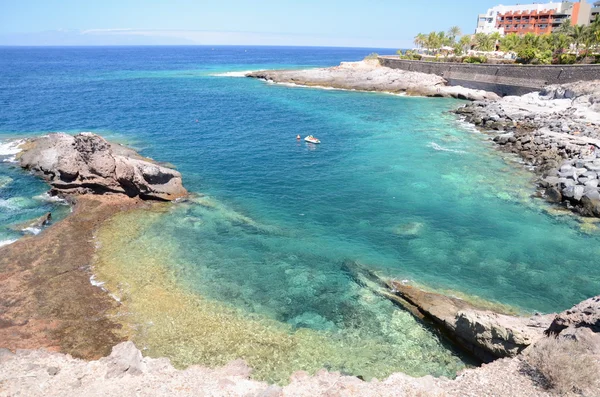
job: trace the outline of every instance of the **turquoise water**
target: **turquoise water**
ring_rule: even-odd
[[[357,261],[388,275],[511,305],[527,311],[559,311],[600,292],[599,236],[590,228],[585,233],[575,218],[554,216],[544,202],[534,199],[530,173],[513,159],[500,156],[486,137],[461,124],[449,111],[462,103],[456,100],[402,97],[380,94],[286,87],[243,78],[219,75],[226,72],[282,67],[323,66],[364,58],[372,49],[323,49],[206,47],[158,48],[0,49],[0,138],[56,131],[94,131],[139,149],[143,154],[177,166],[189,191],[204,195],[191,204],[176,206],[145,231],[173,248],[172,262],[182,283],[202,295],[298,328],[332,331],[363,327],[364,332],[382,332],[383,322],[368,324],[363,303],[359,308],[354,282],[341,266],[344,260]],[[0,181],[8,175],[13,181],[0,187],[1,203],[20,197],[27,201],[44,191],[44,185],[5,163],[0,166]],[[47,207],[16,203],[21,218],[43,213]],[[295,135],[316,135],[323,143],[317,146],[296,141]],[[17,219],[2,211],[2,226]]]

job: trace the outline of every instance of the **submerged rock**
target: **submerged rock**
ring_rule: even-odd
[[[183,186],[180,172],[159,165],[148,159],[141,157],[134,151],[119,145],[112,144],[94,133],[83,133],[73,136],[61,132],[29,140],[22,145],[23,150],[18,157],[21,167],[31,170],[40,175],[52,185],[52,194],[103,194],[108,193],[119,194],[146,199],[171,200],[185,196],[187,192]]]
[[[393,230],[394,234],[406,238],[414,238],[419,236],[423,229],[425,225],[423,222],[410,222],[396,226]]]

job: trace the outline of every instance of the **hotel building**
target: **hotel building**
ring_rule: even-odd
[[[525,4],[509,6],[499,5],[489,9],[486,14],[479,14],[476,32],[489,34],[495,32],[506,34],[515,33],[521,35],[528,33],[541,34],[551,33],[560,27],[565,20],[570,19],[572,25],[589,25],[600,13],[600,1],[596,1],[593,5],[583,0],[576,2],[554,2],[539,4]]]

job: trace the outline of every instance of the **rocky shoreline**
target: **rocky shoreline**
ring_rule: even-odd
[[[332,88],[349,90],[383,92],[416,96],[439,97],[449,97],[470,100],[482,100],[487,99],[494,100],[500,98],[494,93],[455,86],[449,86],[444,78],[435,75],[389,68],[381,66],[377,60],[365,60],[358,62],[342,62],[339,66],[327,68],[296,70],[267,70],[247,73],[246,77],[254,78],[276,83],[293,84],[303,86]]]
[[[484,131],[494,135],[493,141],[497,143],[502,150],[518,154],[527,164],[532,166],[540,176],[538,182],[542,196],[553,203],[560,203],[584,216],[600,217],[600,81],[550,86],[541,91],[518,97],[505,97],[496,101],[476,101],[456,110],[457,114]]]
[[[27,140],[20,145],[21,152],[16,156],[20,166],[35,173],[51,185],[50,195],[67,199],[73,206],[71,214],[37,235],[24,237],[13,243],[0,248],[0,348],[42,348],[68,353],[76,357],[94,359],[106,355],[115,344],[125,339],[120,330],[121,326],[106,315],[118,303],[104,291],[91,283],[91,267],[95,251],[94,233],[102,223],[117,213],[150,205],[144,199],[163,201],[184,197],[187,193],[181,182],[181,176],[178,172],[159,165],[128,148],[110,143],[94,133],[83,133],[76,135],[52,134]],[[48,213],[38,219],[27,222],[20,226],[34,226],[41,229],[49,224],[52,215]]]
[[[74,213],[36,236],[26,237],[0,250],[0,396],[21,393],[46,396],[71,394],[116,395],[130,394],[149,395],[192,395],[196,394],[246,396],[362,395],[366,396],[403,395],[478,396],[483,384],[489,396],[522,396],[547,395],[552,381],[535,367],[531,357],[547,354],[547,341],[575,342],[593,357],[589,368],[594,369],[600,355],[600,297],[592,298],[559,315],[516,317],[473,305],[460,299],[429,292],[366,272],[356,264],[344,264],[347,271],[361,284],[378,292],[442,333],[447,338],[489,364],[463,371],[455,380],[429,377],[415,378],[397,373],[384,380],[365,382],[357,378],[323,370],[312,376],[300,371],[293,374],[289,385],[280,387],[249,379],[250,369],[238,360],[219,370],[195,366],[183,371],[175,370],[166,359],[144,358],[131,342],[121,343],[129,338],[108,313],[119,303],[89,281],[92,276],[90,268],[95,250],[94,232],[107,220],[117,213],[151,205],[147,199],[163,201],[186,197],[179,173],[141,157],[129,149],[109,143],[97,135],[86,133],[74,136],[55,134],[26,141],[18,158],[21,166],[38,174],[52,186],[51,194],[69,198],[74,204]],[[482,116],[482,127],[500,126],[509,118],[484,118],[484,110],[479,113],[468,109],[485,109],[503,102],[476,102],[458,111],[466,117]],[[538,131],[533,128],[523,128],[518,121],[512,123],[514,130],[503,146],[521,141],[508,139],[520,131]],[[568,139],[593,139],[595,126]],[[568,157],[577,145],[560,147],[557,143],[557,153]],[[579,389],[577,383],[570,389],[598,391],[596,383]],[[587,97],[588,108],[595,112],[595,97]],[[571,111],[585,116],[586,112],[579,108]],[[112,350],[111,355],[98,361],[85,362],[105,356]],[[44,223],[48,215],[35,221]]]

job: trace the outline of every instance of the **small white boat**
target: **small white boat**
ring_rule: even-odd
[[[304,138],[306,139],[303,139],[307,142],[315,144],[319,144],[321,143],[320,140],[315,137],[311,135],[308,136]]]

